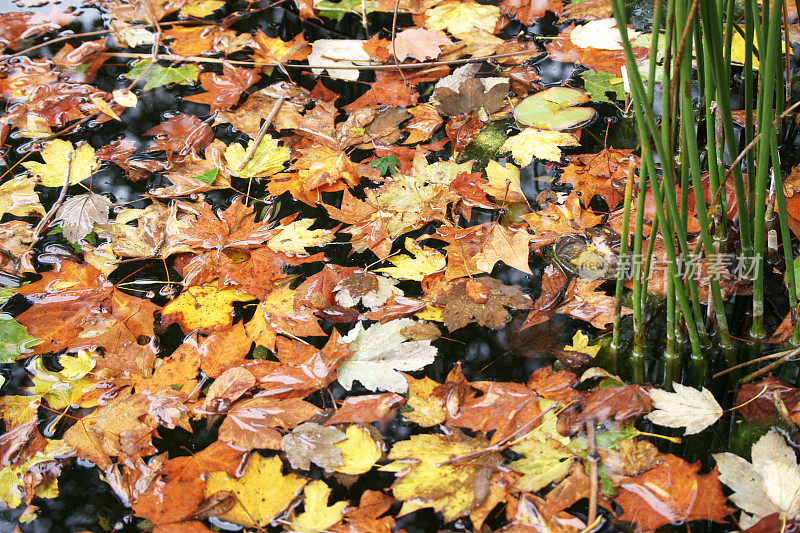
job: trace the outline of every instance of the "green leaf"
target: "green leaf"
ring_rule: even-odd
[[[314,1],[314,8],[319,10],[319,15],[323,17],[339,21],[348,13],[362,14],[362,5],[364,6],[367,14],[371,13],[376,10],[377,5],[374,0],[367,0],[362,3],[362,0],[343,0],[339,2],[333,2],[329,0]]]
[[[584,89],[590,96],[592,101],[609,103],[612,101],[608,98],[607,93],[613,93],[615,99],[620,100],[625,100],[625,95],[624,88],[622,79],[610,73],[588,70],[581,73],[580,75],[584,80]]]
[[[25,327],[14,320],[12,316],[5,313],[0,313],[0,363],[12,363],[21,355],[34,346],[40,343],[40,340],[30,336]]]
[[[210,185],[216,178],[218,174],[219,169],[214,168],[193,178],[204,182]]]
[[[151,60],[139,60],[125,76],[128,79],[136,79],[141,76],[145,81],[145,85],[143,89],[145,91],[172,83],[183,85],[190,85],[197,81],[200,71],[199,67],[193,64],[180,67],[163,67],[157,64],[151,66]]]
[[[367,164],[377,169],[384,175],[393,174],[397,171],[400,166],[400,161],[395,155],[387,155],[371,161]]]

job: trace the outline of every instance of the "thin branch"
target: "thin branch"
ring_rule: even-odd
[[[745,377],[739,381],[743,384],[753,380],[758,377],[769,372],[781,364],[789,360],[800,353],[800,348],[789,351],[782,357]]]
[[[592,418],[586,421],[586,429],[588,445],[587,454],[587,460],[589,463],[590,487],[590,496],[587,523],[593,523],[597,515],[597,505],[599,488],[598,475],[598,465],[599,457],[596,450],[595,431],[595,422]]]
[[[406,88],[410,93],[410,87],[403,71],[400,67],[396,52],[396,41],[395,43],[397,24],[397,18],[399,6],[399,0],[395,0],[395,4],[394,9],[392,23],[391,35],[392,57],[394,65],[400,74]]]
[[[56,201],[37,225],[33,233],[31,242],[25,250],[20,256],[18,265],[21,264],[23,258],[31,251],[49,222],[64,202],[70,183],[70,179],[71,175],[73,158],[73,151],[69,151],[66,156],[67,162],[67,168],[65,174],[63,183],[58,197]]]
[[[253,157],[257,147],[263,138],[268,128],[269,128],[278,112],[284,101],[284,96],[280,96],[276,101],[261,127],[243,159],[235,169],[235,172],[239,172]]]
[[[342,66],[336,65],[323,65],[292,63],[279,63],[283,68],[310,69],[314,68],[330,70],[341,70],[346,69],[364,70],[415,69],[445,65],[457,65],[480,62],[487,60],[521,56],[540,56],[542,52],[532,50],[497,54],[452,60],[402,64],[396,65],[379,64]],[[242,61],[194,56],[186,57],[169,54],[160,54],[161,59],[190,62],[220,64],[227,62],[234,65],[251,66],[280,66],[273,62]],[[106,57],[133,58],[150,58],[150,54],[114,52],[102,52]]]

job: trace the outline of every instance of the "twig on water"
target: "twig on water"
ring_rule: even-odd
[[[284,96],[280,96],[273,106],[270,112],[258,132],[256,137],[250,146],[245,156],[235,169],[235,172],[239,172],[253,157],[257,148],[274,119],[283,103],[285,99]]]

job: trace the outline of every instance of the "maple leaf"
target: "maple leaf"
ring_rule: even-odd
[[[593,48],[605,50],[623,50],[621,33],[617,26],[617,21],[613,18],[607,18],[605,19],[588,21],[585,25],[575,27],[570,34],[569,37],[573,44],[582,48]],[[631,40],[635,40],[639,36],[639,32],[629,28],[628,35]]]
[[[8,214],[22,217],[36,215],[44,215],[45,211],[39,200],[38,195],[34,189],[37,180],[29,176],[18,176],[5,181],[0,187],[0,215]]]
[[[210,143],[215,136],[210,126],[193,115],[180,113],[146,131],[143,135],[155,137],[154,145],[146,151],[152,151],[165,150],[168,160],[172,161],[177,155],[179,159],[192,155]]]
[[[50,187],[60,187],[64,183],[67,171],[69,170],[69,181],[70,185],[76,184],[90,177],[97,168],[98,164],[95,158],[95,150],[87,143],[80,143],[76,149],[71,142],[57,139],[48,142],[40,153],[45,163],[26,161],[21,164],[39,179],[42,185]],[[67,158],[68,154],[72,154],[72,162],[68,164]]]
[[[285,476],[281,474],[282,462],[278,456],[266,458],[256,453],[251,455],[246,470],[238,480],[223,472],[212,472],[208,474],[205,492],[207,496],[222,491],[230,491],[235,495],[236,505],[218,518],[248,527],[266,527],[292,502],[306,484],[308,480],[291,473]]]
[[[238,101],[242,92],[258,81],[260,77],[258,69],[247,69],[236,67],[227,62],[223,62],[223,74],[219,75],[215,73],[202,73],[199,78],[202,87],[206,92],[185,97],[184,100],[210,105],[212,112],[220,110],[226,110],[234,106]]]
[[[570,25],[561,32],[560,39],[553,39],[544,44],[550,57],[556,61],[582,64],[595,71],[607,72],[615,76],[621,75],[621,67],[625,67],[625,56],[623,50],[602,50],[595,48],[587,48],[576,45],[569,37],[576,26]],[[649,47],[633,45],[633,52],[634,58],[639,64],[649,56]],[[629,33],[632,28],[628,28]]]
[[[492,33],[500,16],[500,10],[497,6],[487,5],[482,5],[472,1],[443,4],[429,9],[425,13],[425,25],[428,29],[446,31],[457,37],[476,28]]]
[[[581,424],[587,420],[599,420],[613,419],[621,424],[628,420],[633,419],[651,411],[652,407],[651,399],[645,390],[635,384],[593,390],[581,404],[582,412],[579,420]]]
[[[392,418],[398,409],[406,404],[406,399],[395,392],[379,394],[356,396],[348,396],[337,410],[324,424],[329,425],[351,423],[369,423],[377,421],[383,422]]]
[[[112,203],[106,196],[90,193],[69,197],[56,212],[55,219],[62,221],[63,233],[64,237],[71,242],[77,242],[92,231],[95,223],[103,224],[108,221],[108,210]]]
[[[331,78],[352,81],[356,81],[361,72],[355,68],[337,68],[341,67],[352,67],[370,60],[369,54],[362,48],[365,41],[353,39],[318,39],[311,44],[313,48],[308,58],[309,64],[318,65],[322,68],[311,68],[312,72],[316,75],[320,75],[327,66],[338,67],[327,72]]]
[[[343,465],[342,452],[333,445],[346,439],[345,433],[335,428],[322,426],[313,422],[306,422],[296,427],[292,432],[283,437],[280,443],[280,447],[286,454],[287,458],[293,467],[302,470],[308,470],[312,462],[320,467],[329,469]]]
[[[532,273],[528,264],[529,242],[535,237],[525,230],[506,227],[494,222],[490,222],[462,229],[446,227],[437,228],[436,238],[440,238],[449,243],[446,249],[447,257],[447,267],[444,277],[451,279],[492,272],[496,263],[501,260],[508,265],[528,274]]]
[[[320,328],[317,318],[309,307],[295,304],[295,292],[286,285],[271,292],[258,304],[254,317],[246,325],[246,330],[248,334],[256,343],[274,351],[277,335],[282,333],[294,336],[326,336],[325,332]]]
[[[203,333],[209,333],[233,324],[233,302],[253,300],[253,296],[240,290],[228,287],[220,287],[216,281],[205,285],[190,287],[183,291],[180,296],[166,305],[162,313],[162,325],[166,327],[173,323],[178,323],[185,332],[196,330]]]
[[[424,141],[429,139],[442,123],[442,118],[433,106],[429,104],[420,104],[407,110],[414,116],[406,125],[404,130],[409,132],[409,136],[403,141],[403,144],[411,144]],[[386,167],[382,173],[386,173]]]
[[[252,57],[255,62],[271,65],[277,65],[283,62],[290,61],[302,61],[309,57],[311,49],[301,33],[289,41],[284,41],[279,38],[270,38],[259,29],[256,34],[252,39],[252,44],[253,52]]]
[[[219,429],[219,439],[239,448],[250,450],[255,448],[262,449],[279,449],[281,445],[281,434],[274,428],[292,429],[320,412],[317,407],[302,400],[294,398],[288,399],[278,399],[267,397],[256,397],[235,403],[227,412],[227,416]]]
[[[332,505],[328,506],[331,489],[323,480],[316,480],[307,484],[304,489],[304,511],[295,517],[291,517],[290,522],[296,527],[302,530],[317,529],[327,530],[335,525],[343,519],[348,502],[344,501],[337,502]]]
[[[291,255],[305,256],[309,255],[306,247],[322,246],[335,238],[335,231],[322,229],[311,230],[309,229],[316,221],[313,219],[301,219],[288,223],[281,221],[280,229],[277,234],[267,241],[267,245],[271,250]]]
[[[202,203],[196,206],[184,205],[188,209],[194,210],[198,218],[189,226],[181,229],[175,240],[177,245],[183,245],[198,249],[220,250],[226,248],[242,248],[255,247],[260,245],[272,236],[269,221],[255,222],[256,215],[252,206],[247,206],[240,200],[234,202],[225,210],[215,214],[208,203]]]
[[[232,143],[225,151],[224,155],[231,173],[243,179],[267,177],[276,173],[283,169],[289,158],[289,153],[288,149],[279,145],[279,141],[266,134],[258,144],[249,160],[245,159],[247,155],[253,148],[254,140],[249,140],[246,148],[237,143]]]
[[[530,164],[534,158],[557,162],[563,157],[559,146],[576,146],[580,144],[572,134],[557,131],[545,130],[529,127],[513,137],[508,138],[502,148],[510,151],[515,161],[524,167]]]
[[[503,0],[499,6],[502,13],[511,17],[527,25],[533,24],[538,19],[544,16],[547,11],[552,12],[557,15],[561,15],[564,5],[562,1],[558,0],[535,0],[530,2],[523,0]]]
[[[345,429],[346,439],[333,445],[342,452],[342,465],[334,467],[335,471],[343,474],[356,476],[368,472],[383,455],[385,449],[382,443],[377,442],[372,435],[376,433],[370,426],[351,424]]]
[[[800,490],[800,470],[798,466],[794,449],[787,445],[783,437],[773,428],[752,446],[750,462],[729,452],[713,454],[719,470],[719,477],[722,482],[735,491],[729,499],[743,511],[739,520],[742,529],[747,529],[771,514],[777,513],[789,520],[795,519],[800,513],[800,507],[796,495]]]
[[[550,203],[542,210],[527,214],[523,217],[535,235],[531,245],[535,250],[552,243],[565,234],[583,233],[586,228],[593,227],[601,222],[602,217],[594,214],[591,210],[585,210],[581,208],[579,196],[572,191],[562,203]]]
[[[471,281],[462,281],[455,284],[435,300],[436,304],[444,307],[442,314],[443,320],[449,331],[453,331],[465,326],[475,320],[479,325],[497,329],[504,327],[510,316],[506,308],[519,309],[528,309],[531,305],[530,297],[516,287],[506,285],[496,279],[488,277],[481,277]],[[484,294],[477,300],[471,296],[468,287],[469,283],[477,284],[476,290]]]
[[[411,255],[400,255],[392,256],[386,259],[394,266],[377,269],[377,271],[385,273],[397,279],[404,279],[409,280],[422,281],[425,276],[433,274],[445,268],[446,264],[445,256],[433,248],[421,246],[417,244],[411,239],[406,238],[404,247]]]
[[[479,506],[487,496],[486,491],[479,491],[480,480],[490,475],[493,470],[501,464],[502,458],[497,452],[487,452],[470,458],[469,462],[442,465],[442,463],[488,447],[488,441],[481,437],[471,438],[457,430],[448,435],[423,434],[395,443],[388,456],[393,462],[379,469],[397,473],[398,478],[392,485],[393,494],[404,503],[398,517],[426,506],[443,513],[445,522],[452,521]]]
[[[725,498],[722,493],[718,472],[716,468],[706,475],[698,475],[700,463],[691,464],[671,454],[664,454],[660,465],[634,478],[630,478],[619,485],[619,494],[614,501],[625,509],[619,520],[634,522],[643,530],[652,531],[670,523],[697,520],[707,520],[715,522],[723,522],[731,510],[725,506]]]
[[[391,296],[402,296],[402,291],[395,287],[397,280],[367,272],[357,272],[338,282],[334,289],[336,303],[347,308],[354,307],[359,304],[374,309],[384,305]]]
[[[524,475],[515,482],[515,486],[521,490],[535,492],[540,490],[552,482],[558,482],[568,474],[573,461],[573,455],[567,447],[570,443],[570,439],[559,434],[557,426],[558,422],[557,415],[552,411],[546,411],[542,417],[538,426],[525,435],[524,439],[510,448],[525,457],[509,464],[509,468]],[[541,400],[539,404],[540,408],[548,409],[554,403],[546,400]]]
[[[579,279],[573,279],[570,283],[560,306],[555,309],[556,313],[569,315],[574,318],[588,322],[593,326],[599,329],[604,329],[614,321],[615,298],[602,293],[596,290],[605,280],[598,280],[586,281]],[[621,312],[623,316],[632,313],[631,309],[623,306]]]
[[[34,495],[46,498],[54,498],[58,496],[58,486],[52,477],[34,473],[44,470],[55,477],[60,473],[64,458],[72,454],[74,450],[65,440],[43,439],[46,443],[30,457],[14,465],[6,465],[0,470],[0,501],[9,508],[15,508],[30,501]]]
[[[485,192],[494,198],[496,202],[510,203],[527,202],[526,198],[521,188],[520,181],[520,173],[519,168],[509,163],[502,165],[494,160],[490,160],[485,170],[488,183],[482,186]]]
[[[402,330],[414,324],[412,319],[398,319],[384,324],[374,324],[365,330],[359,321],[343,340],[354,353],[343,361],[338,370],[338,381],[348,390],[352,389],[353,381],[357,380],[364,386],[373,391],[379,389],[400,393],[406,392],[408,384],[398,370],[418,370],[433,362],[438,350],[428,341],[408,341]]]
[[[561,181],[572,185],[574,190],[580,192],[583,205],[588,206],[594,196],[598,195],[603,198],[610,209],[615,209],[622,202],[624,187],[626,181],[629,162],[632,158],[636,169],[639,165],[639,160],[628,150],[605,149],[597,154],[571,156],[567,159],[571,162],[562,170]]]
[[[396,52],[398,61],[402,61],[408,57],[411,57],[421,61],[428,59],[436,59],[441,53],[441,47],[451,45],[452,41],[443,34],[432,31],[419,28],[410,28],[398,33],[395,37],[394,45]]]
[[[653,401],[653,411],[645,416],[655,424],[667,427],[685,427],[685,435],[697,434],[716,422],[722,416],[723,411],[710,391],[704,387],[699,390],[673,382],[674,393],[658,389],[652,389],[648,391]]]
[[[179,67],[163,67],[154,63],[149,59],[140,59],[133,66],[129,72],[124,75],[127,79],[135,80],[144,79],[145,83],[143,90],[146,91],[173,83],[181,85],[191,85],[196,81],[200,73],[199,67],[194,64],[190,64]]]
[[[493,444],[506,438],[528,425],[532,428],[531,422],[541,414],[538,404],[539,394],[524,385],[513,383],[487,382],[474,382],[469,385],[481,391],[483,395],[469,400],[462,404],[457,414],[449,419],[448,424],[484,432],[495,430],[491,440]]]
[[[56,351],[69,347],[80,333],[97,321],[103,321],[105,328],[115,324],[125,329],[134,340],[143,335],[149,339],[154,337],[152,313],[159,308],[148,301],[129,296],[115,289],[95,267],[62,260],[55,269],[44,273],[41,280],[19,288],[15,292],[29,298],[36,300],[32,307],[19,315],[16,320],[26,327],[30,335],[44,341],[33,349],[38,353]]]
[[[45,34],[68,24],[75,19],[75,15],[53,8],[49,13],[35,12],[13,12],[0,14],[0,26],[2,30],[0,34],[0,47],[4,48],[9,47],[13,50],[17,50],[24,41]]]

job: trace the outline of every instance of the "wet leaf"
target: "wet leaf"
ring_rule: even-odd
[[[519,134],[509,138],[502,147],[510,151],[515,161],[524,167],[530,164],[534,158],[557,162],[561,161],[562,153],[559,146],[578,146],[579,142],[571,134],[554,131],[532,128],[525,129]]]
[[[241,478],[236,479],[223,472],[212,472],[208,475],[205,492],[207,496],[220,491],[230,491],[235,495],[237,503],[231,510],[218,518],[248,527],[265,527],[292,502],[306,484],[307,480],[294,474],[281,475],[282,462],[278,456],[266,458],[256,453],[251,455],[247,468]]]
[[[71,142],[57,139],[48,142],[40,154],[45,163],[30,161],[23,162],[22,165],[32,173],[39,178],[41,184],[50,187],[61,187],[65,181],[67,172],[69,169],[69,184],[73,185],[89,178],[98,166],[94,149],[87,143],[80,144],[76,149]],[[71,152],[73,161],[68,165],[67,156]]]
[[[36,178],[21,176],[12,178],[0,185],[0,215],[9,214],[16,216],[44,215],[45,211],[39,200],[38,194],[33,190],[36,183]]]
[[[406,392],[408,385],[399,370],[417,370],[431,363],[435,358],[437,351],[429,341],[408,341],[402,330],[415,322],[410,319],[399,319],[383,324],[374,324],[365,330],[360,322],[342,339],[354,353],[343,361],[338,370],[338,380],[347,390],[351,390],[356,379],[366,388],[373,391],[380,389],[400,393]]]
[[[297,399],[278,399],[267,397],[257,397],[240,401],[232,406],[219,429],[219,439],[232,445],[246,450],[259,449],[279,449],[282,445],[281,435],[276,428],[290,430],[319,413],[319,409],[305,401]],[[290,461],[295,464],[294,460],[290,456]]]
[[[653,401],[653,411],[646,415],[649,420],[658,425],[676,428],[685,426],[685,434],[690,435],[698,433],[715,423],[723,415],[723,410],[709,390],[704,387],[700,390],[685,386],[678,383],[672,383],[675,392],[669,392],[655,388],[648,391]]]
[[[691,464],[671,454],[664,454],[662,464],[636,477],[622,482],[619,486],[619,494],[614,500],[625,510],[619,519],[636,523],[642,530],[651,531],[673,522],[688,522],[694,520],[707,520],[715,522],[724,522],[731,510],[726,507],[716,467],[709,474],[697,475],[701,464]]]
[[[458,2],[440,5],[427,10],[425,14],[426,18],[425,25],[429,30],[445,30],[457,37],[461,34],[468,32],[474,28],[481,29],[492,33],[500,14],[499,7],[479,4],[471,1]]]
[[[183,291],[180,296],[165,306],[162,315],[162,324],[166,326],[173,323],[178,323],[185,332],[197,330],[203,333],[209,333],[233,324],[233,302],[248,301],[254,298],[250,295],[240,290],[228,287],[220,287],[216,281],[202,286],[190,287]]]
[[[348,475],[360,475],[369,471],[383,455],[383,448],[373,438],[365,426],[355,425],[350,425],[345,429],[346,439],[335,443],[334,446],[341,451],[342,463],[332,468],[337,472]]]
[[[396,472],[398,478],[392,485],[393,495],[405,503],[399,514],[403,515],[428,506],[443,514],[445,521],[449,522],[467,513],[481,504],[488,494],[488,483],[491,473],[502,461],[501,456],[495,452],[480,454],[463,463],[439,465],[444,462],[485,449],[489,444],[485,439],[468,437],[458,430],[448,435],[425,434],[412,436],[409,440],[397,442],[388,455],[394,461],[380,469],[385,471]]]
[[[300,514],[291,520],[294,526],[301,529],[310,528],[327,530],[342,520],[344,516],[344,511],[349,502],[343,501],[337,502],[330,506],[328,505],[331,489],[322,480],[316,480],[307,484],[304,489],[304,511]]]
[[[141,59],[135,63],[131,69],[125,76],[129,80],[145,79],[143,90],[146,91],[173,83],[183,85],[190,85],[197,81],[200,71],[199,67],[193,64],[185,65],[181,67],[163,67],[157,64],[153,64],[151,60]]]
[[[41,342],[41,341],[29,335],[25,327],[17,322],[11,315],[4,313],[0,313],[0,363],[6,364],[12,363],[21,355],[29,353],[31,347]]]
[[[252,157],[248,161],[246,157],[253,145],[253,140],[248,141],[247,148],[237,143],[232,143],[225,151],[225,157],[231,173],[241,178],[266,177],[276,173],[283,169],[284,163],[288,161],[289,155],[288,149],[279,145],[279,141],[266,134],[252,153]]]
[[[92,231],[95,223],[104,224],[108,221],[108,211],[112,204],[110,200],[104,196],[92,193],[86,193],[68,198],[56,212],[55,219],[62,221],[63,233],[64,237],[71,242],[77,242]]]
[[[285,451],[288,459],[294,468],[305,470],[309,469],[312,462],[323,468],[329,469],[341,466],[344,462],[341,450],[337,448],[335,444],[346,439],[345,433],[335,428],[322,426],[313,422],[306,422],[296,427],[291,433],[284,436],[280,443],[280,448]]]
[[[458,282],[450,288],[436,300],[436,305],[443,306],[442,317],[449,331],[454,331],[474,321],[480,325],[496,329],[502,329],[511,317],[505,307],[516,309],[529,309],[532,303],[529,297],[518,288],[506,285],[494,278],[483,277],[474,280],[488,291],[486,301],[482,303],[474,301],[467,293],[467,281]]]
[[[797,501],[796,495],[800,489],[800,470],[798,466],[794,449],[787,445],[783,437],[773,428],[752,446],[752,463],[729,452],[713,454],[719,473],[720,480],[734,491],[729,500],[743,511],[739,519],[742,529],[749,528],[765,517],[777,512],[789,519],[795,519],[800,511],[800,505]]]

